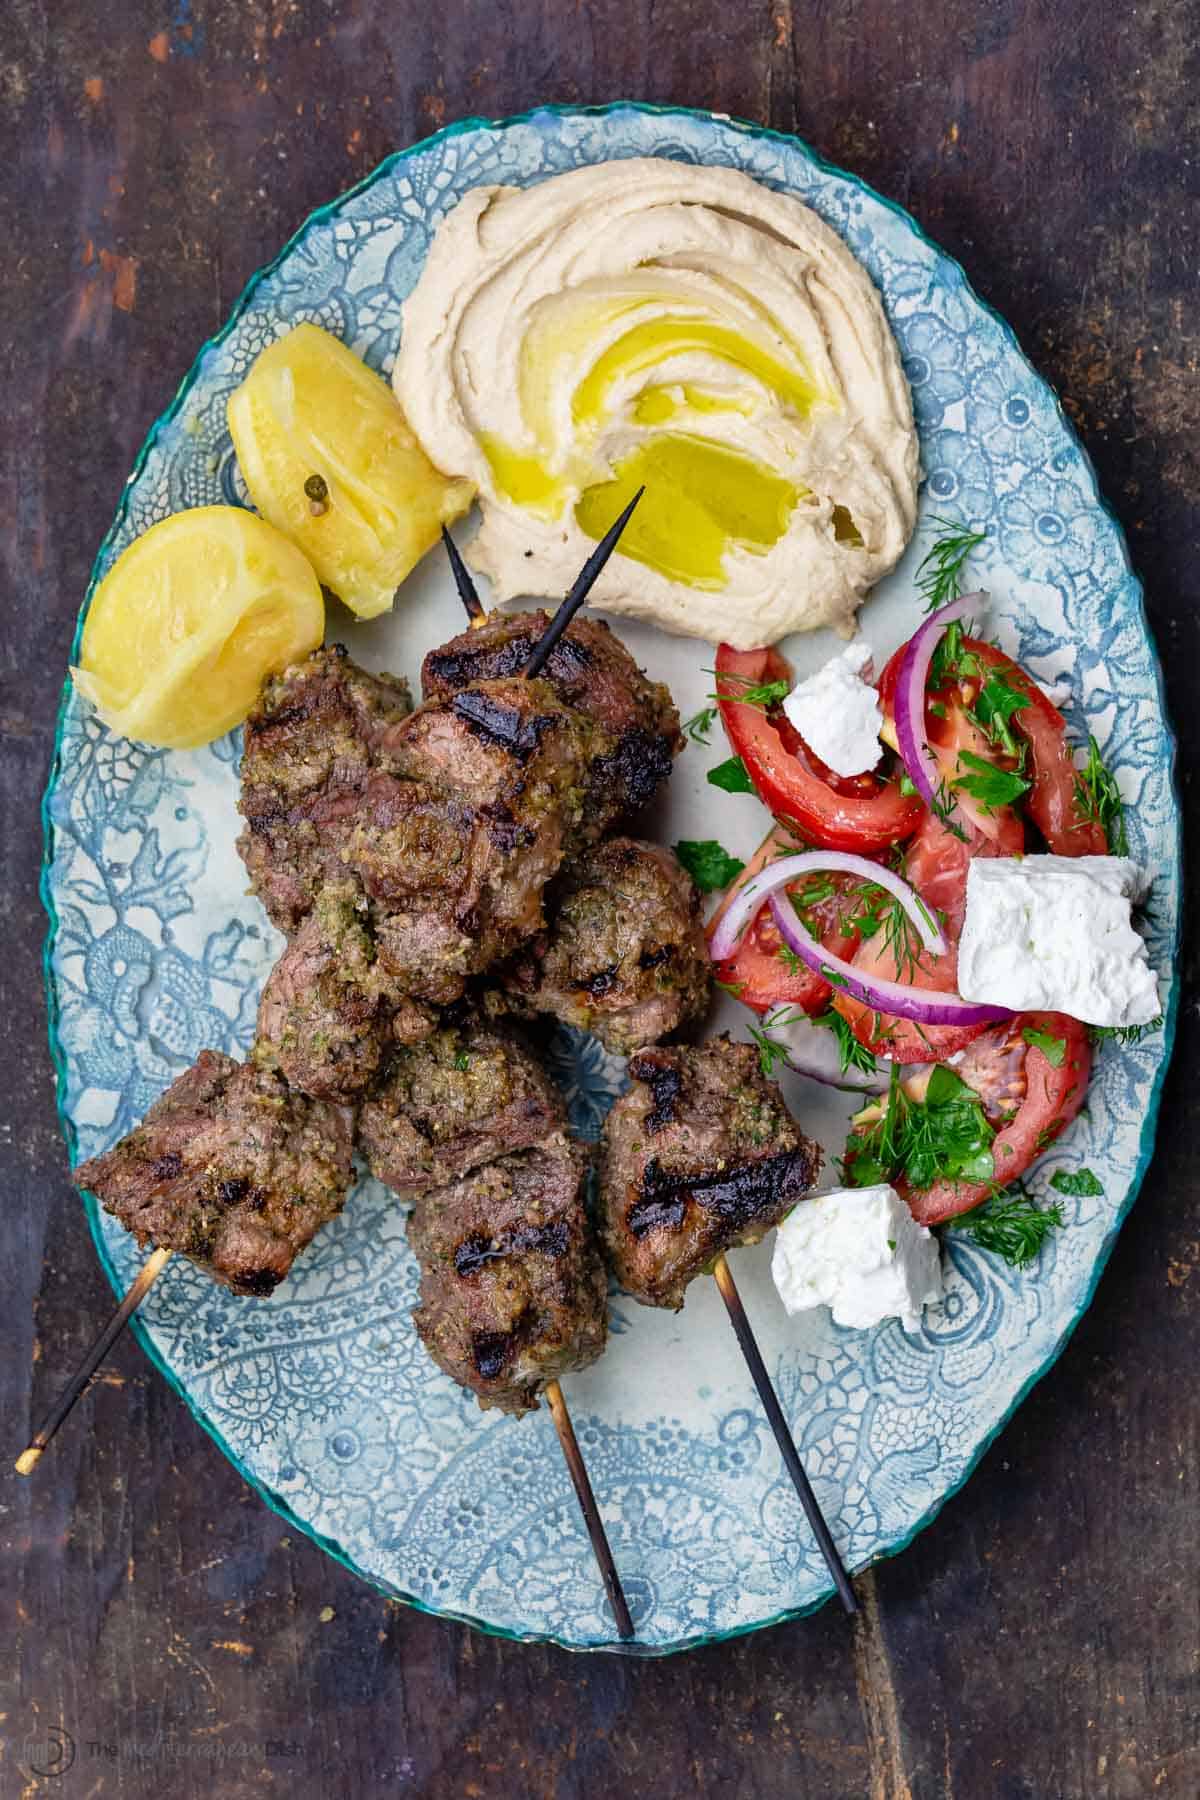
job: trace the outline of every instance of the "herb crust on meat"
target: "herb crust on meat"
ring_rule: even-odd
[[[603,1129],[600,1177],[601,1230],[608,1259],[621,1285],[643,1304],[681,1308],[688,1284],[726,1249],[759,1241],[807,1193],[820,1167],[820,1149],[797,1128],[776,1086],[764,1077],[754,1047],[723,1035],[694,1048],[657,1048],[640,1051],[628,1064],[632,1087],[611,1109]]]
[[[141,1124],[107,1152],[78,1166],[72,1180],[93,1195],[145,1247],[148,1243],[183,1254],[235,1293],[263,1296],[272,1292],[319,1229],[341,1210],[351,1178],[351,1132],[343,1110],[291,1091],[276,1070],[206,1050],[150,1108]]]

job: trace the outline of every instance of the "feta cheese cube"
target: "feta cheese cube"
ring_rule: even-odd
[[[1059,1010],[1091,1025],[1121,1027],[1148,1023],[1161,1013],[1156,976],[1149,965],[1145,944],[1131,923],[1131,904],[1148,890],[1145,874],[1127,858],[1037,855],[1015,858],[976,858],[969,864],[965,919],[958,951],[958,987],[965,1000],[1001,1004],[1016,1010]]]
[[[839,776],[848,777],[874,770],[883,754],[879,736],[884,722],[876,691],[862,676],[872,667],[870,647],[857,641],[822,667],[816,674],[798,683],[783,701],[783,712],[814,754]]]
[[[789,1315],[827,1304],[836,1324],[863,1329],[895,1315],[911,1330],[919,1323],[922,1308],[942,1296],[938,1241],[928,1229],[919,1225],[890,1185],[835,1190],[801,1202],[777,1229],[771,1277]]]

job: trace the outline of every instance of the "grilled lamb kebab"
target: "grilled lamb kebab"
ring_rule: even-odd
[[[414,997],[445,1005],[460,995],[466,981],[512,951],[543,924],[542,891],[577,842],[584,813],[586,768],[612,740],[599,727],[558,700],[548,682],[519,678],[474,684],[443,703],[430,701],[384,735],[380,757],[386,768],[369,782],[342,853],[346,867],[357,875],[375,910],[380,958],[401,988]]]
[[[239,809],[246,823],[236,845],[250,877],[250,885],[278,929],[289,936],[297,930],[324,885],[347,879],[340,853],[363,792],[376,766],[383,730],[399,722],[412,708],[407,684],[392,675],[373,675],[354,664],[341,645],[317,649],[304,661],[269,679],[245,725]]]
[[[504,992],[515,1011],[548,1014],[595,1035],[612,1052],[626,1056],[704,1018],[711,992],[711,965],[702,928],[700,896],[691,878],[667,848],[630,838],[614,837],[588,849],[569,864],[546,895],[548,926],[500,973]]]
[[[387,1073],[360,1113],[358,1145],[374,1175],[415,1203],[408,1236],[423,1269],[415,1326],[434,1360],[451,1378],[475,1393],[481,1406],[519,1413],[534,1409],[541,1388],[568,1370],[585,1366],[602,1354],[606,1333],[606,1285],[602,1262],[583,1199],[584,1156],[566,1137],[562,1100],[530,1053],[510,1031],[486,1027],[472,1018],[446,1025],[422,1042],[396,1051]]]
[[[510,1031],[449,1018],[423,1041],[394,1049],[389,1065],[359,1111],[357,1145],[374,1175],[407,1199],[445,1184],[494,1159],[530,1148],[563,1128],[562,1099],[537,1061]]]
[[[434,1010],[400,993],[378,959],[370,915],[354,883],[345,881],[323,888],[265,983],[258,1011],[257,1038],[260,1049],[275,1062],[291,1087],[312,1097],[348,1101],[360,1094],[376,1075],[393,1044],[418,1041],[437,1026]]]
[[[247,823],[238,845],[257,891],[276,926],[292,936],[312,910],[324,886],[352,884],[354,905],[371,913],[379,963],[396,991],[445,1005],[460,996],[466,979],[512,951],[543,924],[542,889],[583,835],[587,769],[616,742],[601,725],[561,702],[548,682],[517,677],[476,683],[405,716],[403,687],[364,673],[334,651],[322,649],[269,684],[246,727],[241,807]]]
[[[655,1048],[640,1051],[628,1064],[632,1087],[611,1109],[603,1127],[600,1178],[601,1230],[608,1258],[622,1286],[643,1304],[680,1309],[689,1283],[729,1248],[758,1242],[806,1194],[820,1169],[820,1150],[796,1127],[775,1085],[763,1076],[755,1048],[722,1035],[696,1048]]]
[[[684,748],[678,714],[667,687],[648,678],[606,623],[577,615],[553,649],[541,673],[560,701],[593,720],[614,741],[594,757],[587,773],[587,801],[582,826],[586,836],[596,840],[646,806],[670,775],[674,757]],[[444,702],[476,682],[511,678],[519,674],[551,620],[546,611],[492,614],[482,623],[428,653],[421,668],[424,700]]]
[[[242,1064],[208,1049],[150,1108],[142,1123],[113,1148],[76,1169],[72,1180],[95,1196],[140,1243],[183,1254],[236,1294],[263,1296],[272,1292],[319,1229],[341,1211],[351,1180],[351,1127],[345,1111],[291,1090],[275,1070],[253,1060]]]
[[[413,1316],[416,1329],[431,1357],[451,1378],[475,1393],[481,1407],[519,1414],[533,1410],[546,1383],[598,1360],[606,1343],[606,1276],[582,1199],[585,1156],[560,1132],[534,1147],[493,1160],[420,1197],[408,1227],[409,1240],[422,1266],[420,1304]]]

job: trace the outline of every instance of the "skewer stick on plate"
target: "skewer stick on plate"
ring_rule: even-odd
[[[645,490],[641,486],[589,556],[574,583],[532,651],[523,674],[530,679],[539,673],[585,600],[614,551],[623,530]],[[488,617],[469,571],[449,531],[443,525],[442,534],[456,588],[473,629],[480,627]]]
[[[804,1469],[788,1424],[772,1384],[724,1253],[715,1260],[712,1272],[791,1480],[846,1611],[850,1614],[857,1613],[857,1601],[848,1575]]]
[[[470,573],[448,529],[443,525],[441,531],[442,540],[446,549],[457,591],[469,618],[472,628],[478,628],[485,622],[487,615]]]
[[[78,1369],[16,1463],[16,1471],[23,1476],[31,1474],[43,1453],[82,1395],[128,1321],[164,1268],[172,1253],[169,1249],[159,1248],[154,1250],[135,1278],[110,1320],[92,1345]]]
[[[559,1382],[556,1378],[547,1384],[543,1392],[554,1423],[590,1538],[592,1548],[617,1625],[618,1634],[622,1641],[630,1641],[636,1633],[599,1512],[584,1459],[578,1443]]]
[[[533,678],[539,674],[585,600],[614,551],[624,528],[645,491],[644,487],[639,487],[628,504],[588,557],[575,582],[532,652],[523,672],[526,678]]]
[[[846,1611],[852,1614],[857,1611],[857,1598],[801,1461],[796,1446],[764,1363],[726,1258],[723,1253],[713,1266],[713,1274],[786,1467]],[[540,671],[617,545],[617,540],[644,491],[641,487],[595,549],[528,660],[524,673],[531,677]],[[474,627],[486,616],[470,576],[448,534],[444,532],[458,590]],[[577,1480],[576,1484],[590,1529],[593,1525]],[[560,1425],[560,1437],[570,1465],[571,1454]],[[549,1387],[546,1395],[558,1425],[558,1417]],[[563,1404],[563,1417],[570,1428]]]
[[[559,1382],[553,1379],[543,1390],[578,1499],[597,1565],[615,1618],[619,1637],[626,1642],[634,1637],[634,1627],[586,1467]],[[643,491],[639,489],[588,559],[531,654],[523,673],[529,678],[538,674],[587,596],[616,547],[617,542]],[[457,590],[474,628],[482,624],[487,615],[469,572],[448,532],[442,532]]]

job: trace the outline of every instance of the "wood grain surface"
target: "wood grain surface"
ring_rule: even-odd
[[[968,270],[1066,400],[1129,534],[1165,663],[1191,822],[1200,709],[1197,315],[1200,8],[1191,0],[1101,8],[1080,0],[776,0],[109,0],[5,0],[0,10],[0,207],[4,262],[0,780],[3,1208],[0,1212],[0,1791],[6,1796],[465,1796],[472,1800],[594,1800],[639,1793],[712,1799],[1123,1800],[1200,1795],[1197,1365],[1200,1271],[1196,956],[1188,952],[1182,1029],[1153,1168],[1091,1308],[1064,1356],[934,1526],[902,1557],[863,1579],[864,1613],[853,1628],[835,1611],[680,1658],[643,1664],[512,1645],[389,1604],[293,1533],[245,1485],[129,1341],[30,1484],[7,1465],[111,1304],[73,1195],[55,1122],[40,976],[39,813],[59,685],[92,558],[143,435],[250,275],[305,217],[395,149],[462,114],[629,97],[709,106],[794,131],[904,204]],[[71,1768],[39,1777],[55,1730],[75,1744]]]

